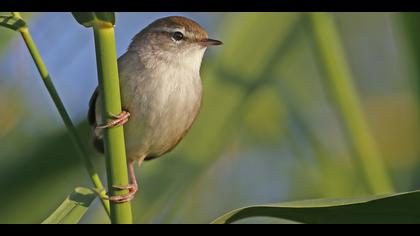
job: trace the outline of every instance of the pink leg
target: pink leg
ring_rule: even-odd
[[[125,190],[129,190],[129,193],[125,195],[117,196],[113,196],[109,197],[109,200],[113,202],[120,203],[129,201],[133,199],[138,189],[138,186],[134,170],[134,162],[130,160],[129,162],[128,160],[128,166],[130,182],[132,182],[128,185],[124,186],[112,186],[115,188]]]
[[[128,122],[129,116],[130,118],[130,113],[127,111],[123,110],[119,115],[115,115],[111,114],[111,115],[113,118],[114,119],[109,121],[105,124],[101,125],[97,125],[96,128],[100,128],[101,129],[106,128],[110,128],[123,125]]]

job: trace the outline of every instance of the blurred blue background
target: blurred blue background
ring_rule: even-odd
[[[123,54],[134,35],[155,19],[171,15],[181,15],[194,19],[206,29],[211,37],[222,40],[225,45],[207,50],[201,70],[204,86],[203,109],[189,134],[173,152],[155,161],[147,162],[136,171],[141,189],[133,202],[135,223],[207,223],[226,211],[247,205],[313,198],[357,196],[371,194],[352,155],[341,126],[342,122],[335,112],[334,104],[322,79],[323,75],[308,32],[306,19],[304,13],[118,13],[116,27],[117,55]],[[76,186],[90,186],[90,181],[62,122],[40,78],[26,47],[18,33],[0,27],[0,190],[0,223],[37,223],[45,219]],[[416,50],[411,42],[418,35],[407,33],[409,26],[400,13],[340,13],[333,14],[362,104],[362,108],[381,154],[397,191],[407,191],[419,188],[419,125],[418,112],[419,102],[417,60]],[[90,131],[85,120],[89,99],[97,84],[94,44],[92,31],[77,24],[70,13],[22,13],[29,23],[30,30],[58,91],[66,107],[84,140],[89,144]],[[97,199],[82,223],[104,223],[108,221]],[[93,159],[105,182],[103,157],[91,150]]]

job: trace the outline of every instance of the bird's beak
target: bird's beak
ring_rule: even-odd
[[[212,39],[204,39],[204,40],[200,42],[200,44],[207,47],[208,46],[215,46],[223,44],[224,43],[218,40]]]

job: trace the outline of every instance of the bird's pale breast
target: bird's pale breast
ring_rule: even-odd
[[[123,108],[129,111],[131,115],[129,120],[124,126],[125,137],[127,153],[127,157],[132,160],[138,160],[144,158],[153,158],[164,154],[176,146],[190,128],[198,113],[201,105],[202,87],[199,71],[185,73],[188,67],[184,68],[175,66],[163,66],[158,63],[155,65],[145,65],[136,53],[130,51],[119,58],[119,71],[122,101]],[[100,104],[96,104],[96,111],[97,120],[101,120]],[[101,102],[99,97],[97,103]]]

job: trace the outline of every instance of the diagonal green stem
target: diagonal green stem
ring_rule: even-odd
[[[111,118],[110,114],[120,114],[122,110],[119,83],[118,71],[115,42],[114,27],[102,24],[93,24],[95,43],[99,86],[102,102],[102,108],[104,120],[101,122],[106,122],[107,118]],[[111,186],[124,186],[128,185],[128,177],[123,127],[119,126],[111,128],[104,129],[105,150],[109,191],[111,196],[117,196],[128,193],[128,190],[119,190]],[[111,223],[132,223],[131,203],[129,202],[117,203],[111,202]]]
[[[386,193],[393,192],[393,186],[373,137],[363,113],[360,100],[354,85],[350,69],[346,60],[345,54],[332,15],[328,13],[310,13],[310,20],[314,40],[316,44],[317,55],[325,73],[323,78],[328,90],[336,104],[337,111],[342,119],[347,138],[351,144],[354,154],[358,160],[368,184],[373,193]]]
[[[109,202],[105,200],[106,192],[104,187],[97,173],[94,168],[93,164],[89,158],[88,152],[86,148],[83,144],[77,133],[77,131],[70,118],[52,82],[51,78],[45,65],[27,27],[23,27],[19,29],[25,43],[28,48],[33,59],[44,83],[53,101],[56,106],[73,141],[74,141],[83,160],[92,182],[95,187],[100,193],[101,201],[104,207],[109,215]],[[12,12],[13,16],[21,18],[20,14],[17,12]]]

